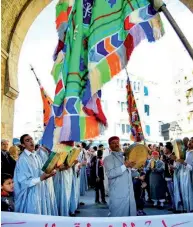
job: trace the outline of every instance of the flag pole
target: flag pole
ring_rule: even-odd
[[[161,0],[149,0],[152,5],[156,11],[160,12],[164,12],[163,13],[175,31],[181,41],[189,54],[193,61],[193,50],[189,42],[178,25],[167,8],[165,3]]]
[[[35,71],[33,66],[30,64],[30,68],[33,73],[34,74],[39,85],[40,87],[41,85],[40,80],[38,78]]]

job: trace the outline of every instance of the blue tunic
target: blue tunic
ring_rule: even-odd
[[[85,195],[85,193],[88,189],[88,183],[87,179],[86,166],[82,166],[80,172],[80,195],[83,196]],[[86,151],[83,149],[80,153],[79,158],[79,162],[82,163],[86,161],[87,160],[86,157]]]
[[[72,184],[72,168],[70,168],[70,169],[62,171],[58,171],[54,177],[54,182],[56,201],[57,201],[58,213],[61,216],[69,216],[70,204],[70,200]]]
[[[20,156],[16,164],[14,175],[14,182],[15,204],[15,212],[28,213],[37,214],[50,215],[52,214],[51,209],[51,200],[49,192],[45,181],[40,181],[40,177],[43,173],[41,169],[43,164],[39,156],[34,152],[33,154],[30,152],[25,150]]]
[[[75,167],[73,165],[72,169],[73,171],[72,186],[71,190],[70,203],[70,213],[75,213],[76,209],[77,209],[76,196],[76,176]]]
[[[49,178],[45,181],[46,183],[47,189],[50,195],[50,199],[52,200],[48,200],[48,202],[51,201],[51,204],[48,205],[51,207],[51,215],[57,216],[58,215],[58,211],[57,206],[55,194],[53,181],[53,177],[51,177]],[[43,163],[44,164],[47,160],[49,156],[48,152],[43,150],[43,149],[40,148],[37,153],[40,157]]]

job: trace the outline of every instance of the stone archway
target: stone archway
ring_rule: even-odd
[[[1,109],[2,116],[1,119],[1,137],[12,140],[13,128],[14,106],[14,102],[18,95],[19,94],[17,81],[18,83],[17,74],[18,62],[20,51],[25,37],[29,28],[35,19],[40,13],[52,0],[2,0],[1,4],[2,14],[2,37],[1,44],[2,42],[1,51]],[[192,0],[180,0],[190,9],[193,13],[193,4]]]
[[[12,139],[13,130],[14,108],[14,102],[18,95],[19,94],[18,87],[17,71],[20,52],[24,39],[27,33],[29,28],[35,19],[40,13],[52,0],[18,0],[14,1],[10,0],[2,0],[1,4],[2,14],[2,22],[1,59],[1,122],[1,137],[3,138]]]

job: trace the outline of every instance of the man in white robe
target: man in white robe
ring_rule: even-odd
[[[188,149],[186,152],[186,156],[185,161],[181,159],[177,160],[176,161],[175,166],[175,170],[177,173],[176,177],[175,178],[175,197],[176,207],[179,211],[179,204],[181,204],[184,212],[193,212],[193,137],[189,140],[188,145]],[[179,195],[179,196],[176,195],[180,194]]]
[[[51,201],[50,208],[51,206],[51,215],[56,216],[58,215],[58,212],[56,200],[54,188],[53,179],[52,177],[51,177],[47,179],[46,182],[47,189],[50,195]],[[39,155],[41,159],[43,164],[48,160],[50,152],[45,146],[40,146],[38,150],[37,149],[37,154]]]
[[[60,172],[59,170],[54,178],[54,186],[56,199],[57,203],[58,211],[59,216],[69,216],[70,206],[70,201],[72,185],[73,177],[73,173],[72,168],[67,167],[69,166],[62,165],[58,168],[60,168]]]
[[[85,193],[88,189],[87,172],[86,174],[87,158],[86,143],[82,142],[82,147],[78,160],[81,164],[80,177],[80,195],[83,196],[85,195]]]
[[[56,174],[55,170],[50,174],[43,173],[41,169],[42,169],[43,164],[39,156],[40,155],[36,155],[34,142],[31,136],[25,133],[20,139],[21,144],[25,149],[19,157],[18,162],[17,160],[16,167],[14,173],[14,183],[15,205],[15,212],[27,213],[47,215],[52,215],[50,204],[51,204],[51,200],[49,192],[48,192],[46,184],[46,180]]]
[[[110,210],[109,216],[111,217],[134,216],[136,215],[136,205],[134,195],[132,177],[131,172],[131,168],[136,164],[128,161],[124,161],[123,152],[121,151],[120,140],[118,137],[114,136],[109,139],[109,146],[111,150],[111,154],[104,159],[104,164],[109,183],[109,212]]]
[[[107,197],[109,193],[108,184],[108,178],[105,170],[105,166],[104,168],[104,184],[105,190],[105,194]],[[107,148],[103,150],[103,161],[105,158],[106,157],[110,154],[110,152],[109,148]]]

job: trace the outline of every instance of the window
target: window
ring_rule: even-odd
[[[148,117],[150,114],[150,106],[146,104],[144,106],[144,111],[147,115]]]
[[[148,93],[148,87],[146,86],[144,86],[144,96],[148,96],[149,91]]]
[[[138,82],[138,91],[140,91],[140,82]]]
[[[124,112],[124,102],[121,102],[121,112]]]
[[[127,124],[126,127],[126,133],[128,133],[129,135],[130,131],[130,125]]]
[[[148,136],[150,136],[150,127],[151,126],[147,125],[145,126],[145,130]]]
[[[134,89],[135,92],[136,90],[136,82],[133,83]]]
[[[122,102],[120,103],[121,107],[121,112],[126,112],[127,110],[127,102]]]
[[[124,82],[125,81],[121,80],[121,88],[125,87],[124,86]]]
[[[125,124],[123,124],[121,125],[122,129],[122,134],[125,134]]]

